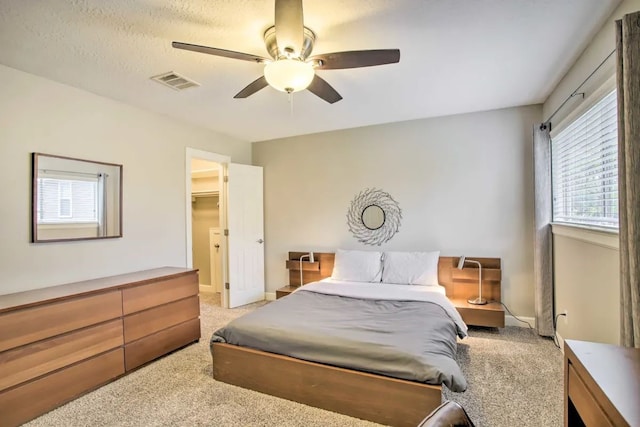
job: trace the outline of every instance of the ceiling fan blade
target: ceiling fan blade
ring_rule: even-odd
[[[284,53],[290,50],[295,56],[299,55],[303,45],[304,37],[304,32],[303,9],[302,0],[275,0],[275,32],[277,44],[280,53]]]
[[[307,89],[314,94],[331,104],[340,101],[342,97],[331,85],[317,75],[315,75],[314,79]]]
[[[238,99],[242,98],[246,98],[252,95],[267,86],[268,84],[264,76],[260,77],[251,83],[234,96],[234,98]]]
[[[208,54],[218,56],[254,62],[261,63],[269,60],[266,58],[250,54],[233,51],[211,47],[197,45],[173,41],[172,45],[174,48]]]
[[[332,69],[346,69],[381,65],[400,62],[400,49],[381,49],[379,50],[366,50],[338,52],[316,55],[307,60],[319,62],[316,68],[325,70]]]

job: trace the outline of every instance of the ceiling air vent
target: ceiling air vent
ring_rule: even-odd
[[[189,79],[174,72],[169,72],[163,74],[151,77],[151,79],[156,81],[164,85],[172,88],[176,90],[183,90],[192,87],[200,86],[201,85]]]

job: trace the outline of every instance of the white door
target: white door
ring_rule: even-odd
[[[263,167],[235,164],[228,164],[227,198],[228,250],[228,306],[231,308],[263,300],[265,288],[264,279],[264,249],[263,216]]]

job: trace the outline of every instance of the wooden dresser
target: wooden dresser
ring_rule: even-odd
[[[200,339],[200,330],[197,270],[167,267],[7,295],[0,295],[0,427],[15,426],[30,420],[169,352]]]
[[[612,426],[640,426],[640,349],[623,347],[607,344],[570,340],[565,340],[564,345],[565,361],[564,365],[565,405],[564,426],[595,426],[599,427]]]

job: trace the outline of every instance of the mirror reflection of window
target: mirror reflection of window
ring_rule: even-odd
[[[63,178],[43,178],[47,172],[41,170],[39,174],[38,183],[37,218],[38,224],[55,223],[98,223],[98,176],[89,176],[85,179],[79,179],[75,177]]]
[[[121,237],[121,186],[122,166],[120,165],[74,159],[64,157],[33,153],[33,229],[32,238],[34,242]]]
[[[362,222],[365,227],[370,230],[374,230],[378,229],[382,227],[385,221],[385,213],[383,209],[379,206],[375,205],[370,205],[364,208],[361,216]]]

